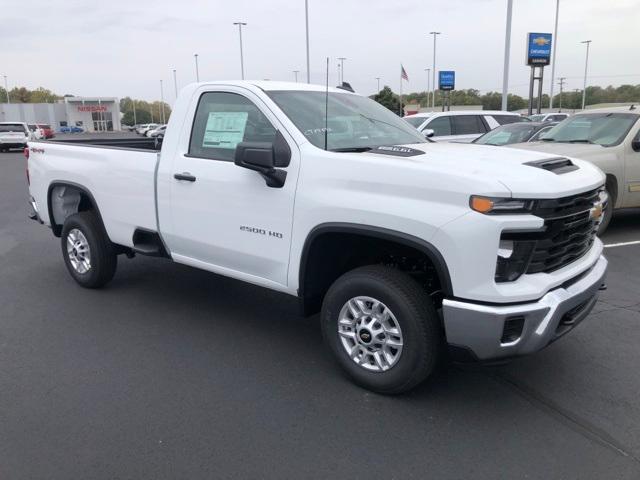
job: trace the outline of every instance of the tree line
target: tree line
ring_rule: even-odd
[[[599,86],[591,86],[586,88],[586,105],[593,105],[603,103],[632,102],[640,102],[640,84],[636,85],[622,85],[618,87],[609,86],[604,88]],[[482,95],[476,88],[450,91],[451,105],[481,105],[484,110],[501,110],[502,96],[500,92],[488,92]],[[582,103],[582,90],[574,90],[556,94],[553,101],[554,109],[562,107],[562,109],[573,110],[581,109]],[[390,87],[385,86],[381,91],[370,97],[396,113],[400,112],[400,103],[399,96],[392,91]],[[409,93],[403,96],[403,105],[418,104],[422,107],[427,107],[427,91]],[[525,109],[528,105],[528,99],[509,93],[507,101],[507,109],[511,111]],[[442,92],[436,91],[435,100],[436,106],[442,106],[443,98]],[[549,108],[549,95],[543,93],[542,100],[542,108]],[[537,105],[534,98],[534,107]]]

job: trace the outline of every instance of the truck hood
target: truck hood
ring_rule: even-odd
[[[471,188],[469,193],[486,194],[500,190],[517,198],[556,198],[575,194],[599,187],[605,182],[605,176],[598,168],[588,162],[572,158],[568,158],[578,168],[562,173],[547,170],[529,163],[558,157],[558,153],[548,154],[543,152],[519,150],[493,146],[470,144],[442,143],[422,143],[402,146],[418,151],[410,156],[399,155],[393,161],[404,161],[420,170],[427,169],[448,182],[456,182],[459,188]],[[353,154],[379,157],[394,155],[390,152],[380,155],[375,149],[364,154]],[[480,189],[487,189],[486,193]]]

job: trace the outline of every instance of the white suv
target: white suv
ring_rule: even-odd
[[[467,111],[430,112],[418,113],[403,118],[426,136],[434,140],[447,142],[452,141],[467,143],[471,142],[481,135],[501,125],[528,120],[516,113],[501,111],[491,111],[487,110],[475,111]]]
[[[27,146],[27,142],[33,138],[26,123],[20,122],[0,122],[0,151],[8,151],[12,148],[24,148]]]

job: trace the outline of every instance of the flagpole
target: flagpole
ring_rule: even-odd
[[[399,113],[400,117],[403,117],[402,98],[402,80],[403,80],[402,76],[402,72],[403,68],[401,63],[400,82],[400,102]]]

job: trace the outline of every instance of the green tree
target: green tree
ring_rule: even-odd
[[[385,86],[379,93],[374,95],[372,98],[377,102],[384,106],[393,112],[399,115],[401,109],[400,105],[400,101],[397,95],[393,93],[393,92],[389,86]]]

